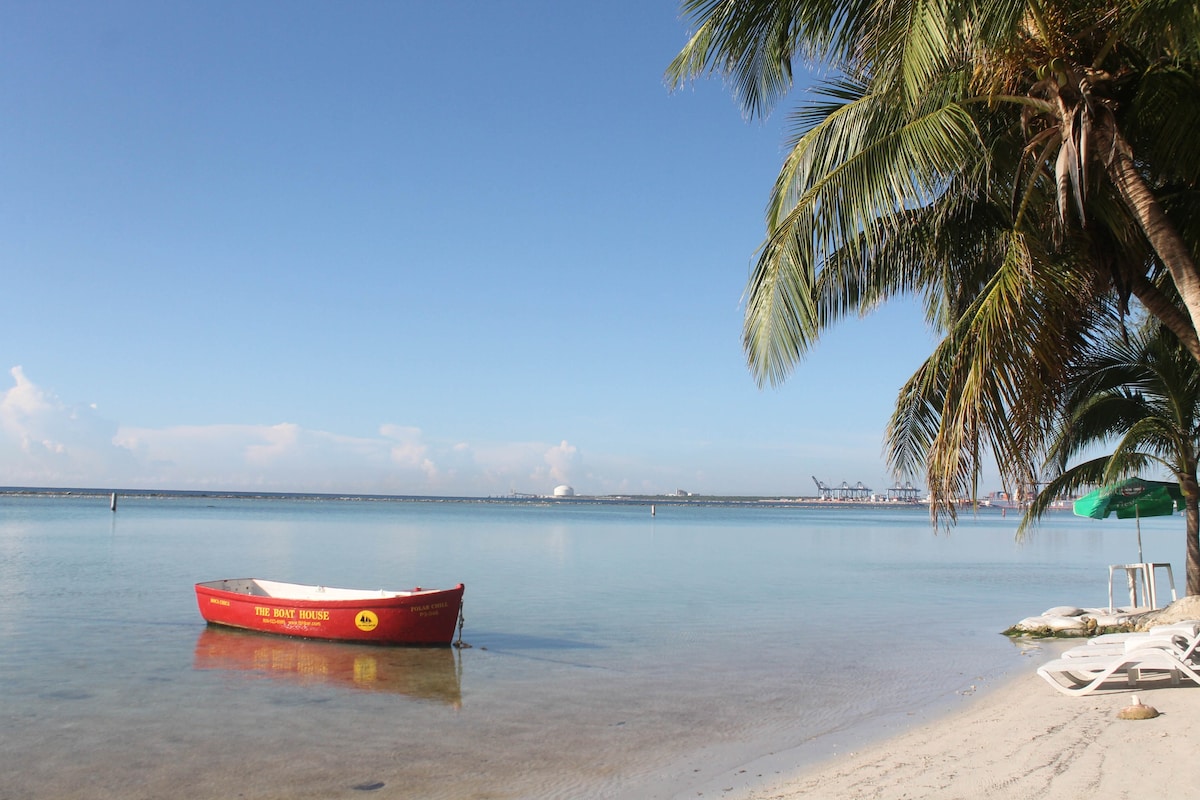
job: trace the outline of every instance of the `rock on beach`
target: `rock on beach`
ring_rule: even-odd
[[[1200,596],[1188,596],[1173,602],[1165,608],[1156,610],[1140,609],[1115,609],[1111,614],[1108,608],[1085,608],[1070,606],[1060,606],[1049,609],[1039,615],[1028,617],[1015,624],[1007,633],[1017,635],[1068,637],[1073,636],[1087,637],[1106,631],[1145,631],[1152,627],[1200,618]]]

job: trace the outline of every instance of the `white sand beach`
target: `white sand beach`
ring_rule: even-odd
[[[964,707],[892,738],[840,756],[794,775],[762,776],[763,783],[753,789],[733,789],[704,793],[728,800],[792,800],[820,798],[891,800],[991,798],[1053,800],[1131,798],[1154,794],[1189,797],[1200,791],[1200,771],[1194,762],[1200,738],[1200,688],[1191,683],[1150,689],[1109,689],[1078,697],[1061,695],[1036,674],[1036,667],[1053,655],[1031,659],[1028,672],[968,700]],[[1118,711],[1129,705],[1133,696],[1161,713],[1157,718],[1135,721],[1118,719]]]

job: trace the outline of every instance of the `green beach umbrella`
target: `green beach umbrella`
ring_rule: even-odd
[[[1174,514],[1177,502],[1182,504],[1182,493],[1177,483],[1144,480],[1135,476],[1087,493],[1073,503],[1074,515],[1096,519],[1103,519],[1114,514],[1120,519],[1134,518],[1139,521],[1137,526],[1139,562],[1143,559],[1140,532],[1140,516],[1162,516]]]

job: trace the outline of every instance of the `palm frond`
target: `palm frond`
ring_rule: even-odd
[[[748,285],[744,342],[751,370],[760,384],[783,381],[832,317],[821,313],[812,295],[823,260],[833,253],[858,260],[883,247],[887,237],[906,226],[909,211],[931,204],[949,181],[983,156],[979,133],[970,115],[957,104],[941,105],[916,118],[907,118],[873,94],[851,97],[844,104],[831,104],[823,120],[800,135],[781,171],[768,210],[769,235]]]

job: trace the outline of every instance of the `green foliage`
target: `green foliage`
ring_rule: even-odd
[[[1200,136],[1200,12],[1194,0],[1069,0],[1052,4],[1014,0],[898,0],[884,4],[831,0],[683,0],[682,9],[696,31],[667,72],[672,87],[709,72],[726,77],[748,115],[766,115],[788,94],[796,58],[821,62],[829,73],[793,115],[787,154],[767,204],[766,235],[748,284],[743,341],[750,372],[761,385],[783,382],[829,327],[900,295],[919,296],[940,344],[900,393],[887,438],[890,464],[901,478],[927,474],[935,513],[954,518],[956,499],[974,492],[983,463],[994,458],[1009,489],[1034,483],[1075,366],[1101,326],[1126,314],[1130,297],[1137,297],[1200,359],[1200,273],[1193,263],[1200,229]],[[1144,424],[1135,434],[1140,442],[1169,437]]]

